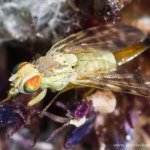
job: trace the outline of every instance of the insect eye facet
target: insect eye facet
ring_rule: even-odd
[[[14,68],[12,72],[14,74],[21,68],[29,62],[22,62],[18,64],[14,67]]]
[[[31,93],[39,89],[41,83],[41,79],[39,75],[37,75],[33,77],[26,81],[24,85],[24,91],[27,93]]]

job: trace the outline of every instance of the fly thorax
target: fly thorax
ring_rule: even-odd
[[[51,72],[51,74],[47,76],[47,75],[42,74],[42,87],[45,88],[50,88],[50,89],[59,91],[66,87],[70,81],[70,79],[72,76],[74,72],[74,66],[76,65],[77,61],[77,57],[75,55],[71,54],[66,54],[58,53],[54,55],[53,58],[55,61],[56,63],[57,61],[57,65],[56,67],[52,67]]]
[[[68,66],[72,67],[76,65],[77,61],[77,57],[73,54],[68,54],[58,53],[54,55],[54,58],[59,64],[65,66],[63,65]]]

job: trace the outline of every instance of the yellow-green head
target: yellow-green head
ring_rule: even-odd
[[[19,64],[14,68],[12,76],[9,79],[9,80],[11,83],[11,88],[9,92],[10,97],[11,96],[15,95],[19,93],[24,93],[28,94],[34,92],[40,88],[41,82],[41,78],[40,73],[36,67],[36,66],[31,63],[25,62],[23,62]]]

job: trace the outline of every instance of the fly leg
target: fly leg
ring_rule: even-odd
[[[47,92],[47,89],[44,89],[43,91],[34,98],[27,103],[29,104],[27,104],[29,107],[32,106],[36,104],[42,100],[43,100],[43,99],[45,96]]]
[[[52,104],[58,97],[58,96],[67,91],[71,89],[72,89],[73,86],[71,86],[71,87],[63,89],[62,91],[59,91],[49,103],[42,111],[40,115],[41,118],[43,115]]]
[[[58,116],[48,112],[45,112],[43,115],[56,122],[63,123],[63,125],[56,129],[51,133],[50,134],[47,139],[47,142],[52,141],[50,140],[54,138],[53,137],[57,135],[59,132],[63,131],[63,129],[69,125],[70,121],[72,118],[73,117],[67,117],[69,116],[65,117]]]
[[[54,97],[49,103],[42,111],[40,115],[42,118],[43,115],[52,104],[58,97],[59,95],[73,88],[75,86],[71,86],[67,88],[66,88],[61,91],[59,91],[56,95],[55,97],[54,95]]]
[[[42,111],[40,115],[41,118],[44,114],[45,114],[47,110],[57,98],[62,92],[58,92],[60,93],[56,94],[56,96],[54,96],[54,97],[49,103]]]
[[[83,94],[83,98],[85,98],[93,93],[95,93],[93,92],[97,89],[93,88],[90,88],[89,90],[84,93]]]
[[[63,131],[63,129],[69,125],[70,120],[65,123],[60,127],[52,132],[48,137],[46,141],[49,142],[53,139],[56,134],[62,131]]]
[[[59,101],[57,103],[56,101],[56,106],[64,110],[68,110],[67,109],[66,105]]]

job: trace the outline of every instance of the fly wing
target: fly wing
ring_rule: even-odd
[[[70,47],[72,45],[77,46],[79,47],[84,45],[89,46],[95,46],[100,48],[101,49],[106,49],[112,51],[120,50],[121,49],[128,46],[141,41],[145,38],[145,34],[140,30],[134,27],[122,24],[119,24],[115,25],[110,25],[94,27],[77,33],[70,36],[59,42],[58,42],[53,46],[52,47],[48,53],[51,52],[59,52],[64,51],[66,47]],[[71,54],[71,49],[70,52]]]
[[[81,52],[83,53],[90,49],[91,50],[103,50],[108,50],[114,52],[121,50],[124,48],[128,47],[136,43],[139,43],[145,39],[146,35],[140,30],[131,26],[126,25],[122,24],[116,25],[108,25],[100,27],[96,27],[88,29],[72,35],[65,39],[57,43],[52,47],[48,53],[63,52],[72,53],[72,54],[76,53],[80,53],[80,47],[83,51]],[[101,75],[101,73],[97,74],[96,73],[92,74],[86,78],[79,78],[83,80],[76,80],[72,83],[79,86],[84,86],[93,87],[101,89],[116,91],[121,92],[131,93],[137,95],[150,96],[150,89],[146,83],[141,76],[140,76],[135,73],[130,72],[130,78],[124,78],[124,75],[126,72],[118,70],[116,69],[117,71],[112,73],[113,77],[113,80],[108,74],[104,76],[105,75]],[[86,67],[82,68],[78,70],[77,74],[81,75],[85,72],[86,74]],[[88,58],[88,60],[83,60],[86,64],[86,61],[93,61],[93,64],[96,59],[95,57],[92,57],[92,59]],[[83,70],[81,69],[85,69],[85,71]],[[79,72],[83,72],[82,74]]]
[[[150,82],[148,82],[140,75],[139,74],[132,71],[130,71],[125,68],[121,68],[109,74],[105,75],[95,78],[90,78],[86,80],[79,80],[74,83],[75,84],[82,86],[92,87],[104,90],[109,90],[117,92],[131,93],[130,94],[143,96],[148,97],[146,96],[150,97]]]

